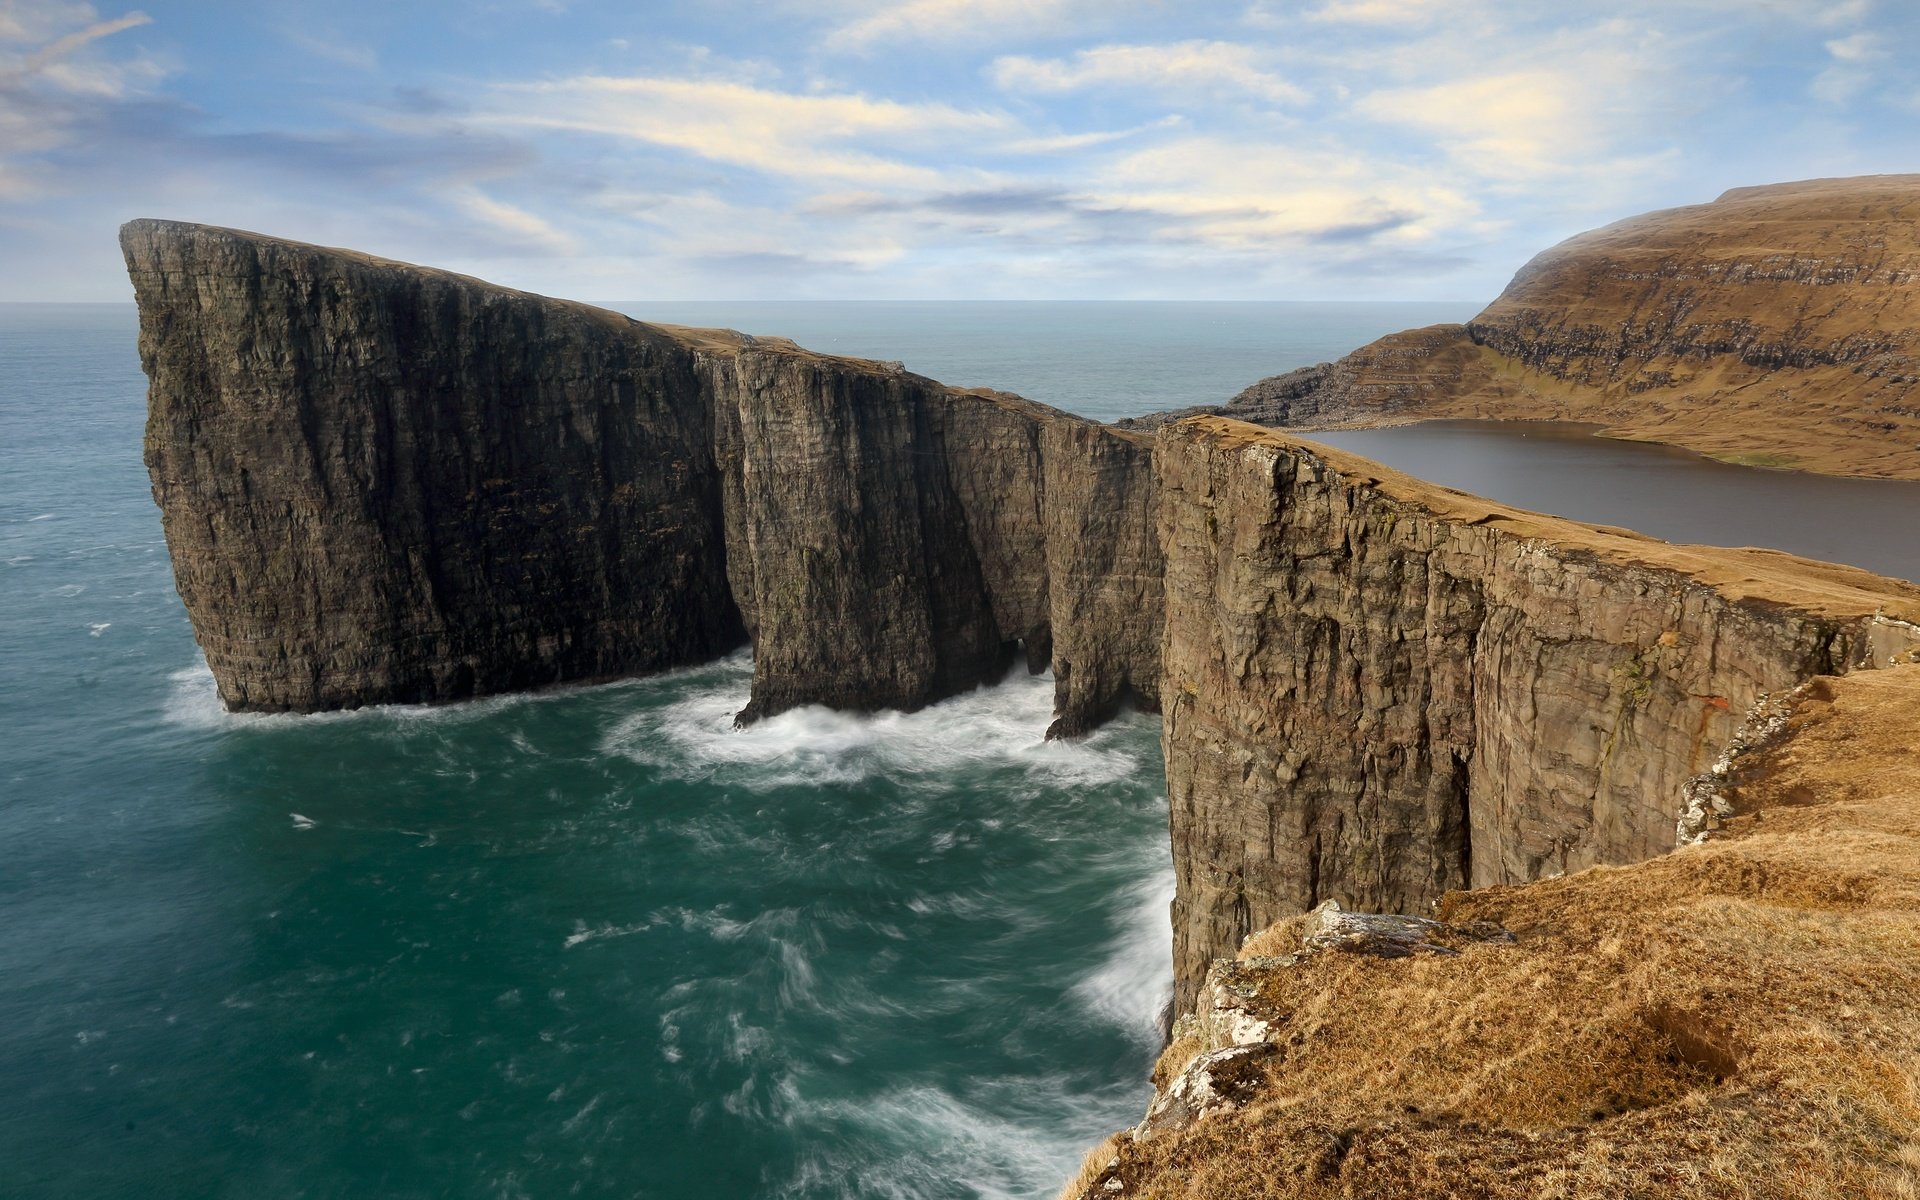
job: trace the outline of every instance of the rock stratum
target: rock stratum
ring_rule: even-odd
[[[1096,1195],[1430,1195],[1438,1179],[1461,1195],[1729,1194],[1700,1163],[1753,1168],[1767,1120],[1813,1131],[1755,1169],[1867,1196],[1920,1154],[1887,1132],[1912,1114],[1917,1056],[1908,1008],[1856,1011],[1913,975],[1875,947],[1912,944],[1911,835],[1893,809],[1826,804],[1825,775],[1790,783],[1778,738],[1833,695],[1912,704],[1913,670],[1833,684],[1830,677],[1907,661],[1920,647],[1920,588],[1768,551],[1688,547],[1499,506],[1255,424],[1204,414],[1118,430],[1000,392],[955,389],[887,364],[820,356],[783,340],[658,325],[405,264],[206,226],[140,220],[122,230],[151,388],[146,454],[182,597],[228,707],[278,712],[439,700],[666,669],[754,645],[749,721],[798,705],[912,709],[993,679],[1016,662],[1055,673],[1057,735],[1087,731],[1129,701],[1161,710],[1177,889],[1173,917],[1179,1033],[1142,1132],[1105,1146],[1076,1187]],[[1539,379],[1595,379],[1663,346],[1688,363],[1734,352],[1693,333],[1621,334],[1631,354],[1595,347],[1605,270],[1581,291],[1533,290],[1565,248],[1496,304],[1513,334],[1421,330],[1373,347],[1419,379],[1452,379],[1508,351]],[[1650,278],[1650,286],[1819,288],[1832,309],[1889,312],[1880,269],[1826,284],[1726,271],[1703,262]],[[1271,385],[1287,420],[1352,406],[1354,358]],[[1798,352],[1767,368],[1893,379],[1897,346],[1835,364]],[[1830,1022],[1796,1043],[1787,1016],[1737,1017],[1775,993]],[[1851,1090],[1817,1094],[1801,1059],[1831,1045]],[[1636,253],[1629,223],[1596,235],[1621,262]],[[1686,310],[1719,329],[1738,304],[1694,300]],[[1854,728],[1837,715],[1824,727],[1838,756]],[[1772,332],[1736,353],[1766,364]]]
[[[1089,729],[1128,700],[1152,706],[1158,681],[1160,566],[1147,436],[1109,429],[1003,393],[958,391],[886,364],[820,356],[778,339],[647,325],[605,310],[504,289],[458,275],[228,229],[136,220],[121,235],[140,310],[140,354],[151,383],[146,455],[181,595],[229,709],[304,712],[381,703],[435,701],[652,671],[708,660],[751,639],[757,652],[748,720],[803,704],[912,709],[999,677],[1017,656],[1057,676],[1061,734]]]
[[[1732,462],[1861,476],[1920,480],[1920,175],[1891,175],[1735,189],[1711,203],[1644,214],[1572,238],[1532,259],[1493,303],[1465,326],[1436,326],[1389,335],[1340,360],[1260,381],[1211,412],[1280,427],[1334,429],[1448,418],[1573,421],[1596,424],[1609,436],[1674,444]]]

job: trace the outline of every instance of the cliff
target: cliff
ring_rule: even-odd
[[[1452,418],[1594,422],[1608,436],[1671,443],[1730,461],[1859,476],[1920,479],[1920,240],[1912,216],[1920,207],[1920,174],[1812,181],[1732,190],[1711,203],[1645,214],[1570,239],[1532,259],[1493,303],[1465,326],[1437,326],[1390,335],[1339,361],[1261,381],[1213,412],[1276,426],[1324,429]]]
[[[1683,786],[1724,752],[1761,699],[1817,675],[1882,663],[1920,642],[1920,589],[1863,572],[1769,551],[1675,546],[1631,533],[1526,513],[1402,476],[1365,460],[1245,423],[1200,416],[1162,429],[1157,454],[1166,594],[1163,733],[1177,883],[1174,917],[1177,1011],[1190,1007],[1211,960],[1232,954],[1248,934],[1331,899],[1361,911],[1419,913],[1450,889],[1522,882],[1602,863],[1638,862],[1673,848]]]
[[[1142,1125],[1098,1147],[1065,1195],[1074,1198],[1426,1198],[1614,1200],[1622,1196],[1898,1200],[1920,1184],[1920,758],[1920,664],[1816,681],[1794,693],[1785,726],[1735,760],[1725,789],[1731,814],[1715,838],[1638,865],[1446,895],[1432,921],[1368,919],[1329,908],[1266,929],[1215,968],[1156,1071],[1157,1095]]]
[[[1158,687],[1159,571],[1147,437],[1116,431],[1005,394],[958,391],[885,364],[815,355],[782,340],[641,324],[618,314],[368,256],[198,225],[136,220],[121,233],[141,315],[140,356],[151,381],[146,455],[182,597],[225,701],[234,710],[309,711],[379,703],[433,701],[656,670],[708,659],[752,638],[756,673],[746,721],[809,702],[857,709],[914,708],[998,677],[1016,657],[1057,672],[1061,733],[1091,728],[1129,698],[1151,707]]]

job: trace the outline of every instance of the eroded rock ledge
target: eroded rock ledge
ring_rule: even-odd
[[[1422,937],[1440,949],[1385,956],[1314,943],[1327,914],[1295,917],[1263,931],[1213,967],[1156,1071],[1157,1097],[1142,1124],[1097,1147],[1065,1195],[1073,1200],[1332,1197],[1614,1200],[1620,1197],[1906,1197],[1920,1178],[1920,765],[1920,664],[1814,682],[1797,694],[1781,736],[1755,749],[1732,786],[1726,826],[1707,841],[1631,867],[1593,869],[1541,882],[1448,893]]]
[[[757,654],[748,720],[811,702],[853,709],[914,708],[998,677],[1017,656],[1057,674],[1059,733],[1090,729],[1129,698],[1152,707],[1158,683],[1161,561],[1155,536],[1149,441],[1001,393],[958,391],[886,364],[814,355],[783,340],[647,325],[601,309],[505,289],[458,275],[233,230],[136,220],[121,235],[141,314],[141,357],[152,382],[146,453],[181,593],[226,705],[236,710],[307,711],[393,702],[437,701],[700,663],[752,637]]]

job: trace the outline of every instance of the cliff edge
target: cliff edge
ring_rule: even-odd
[[[1243,422],[1200,416],[1163,428],[1156,455],[1166,592],[1162,728],[1177,886],[1174,908],[1176,1011],[1190,1005],[1212,960],[1232,954],[1248,934],[1330,900],[1367,912],[1423,913],[1449,889],[1518,883],[1602,864],[1636,863],[1672,849],[1686,785],[1733,745],[1767,700],[1815,676],[1884,664],[1920,644],[1920,587],[1772,551],[1671,545],[1639,534],[1525,512],[1404,476],[1361,458]]]
[[[1427,1198],[1612,1200],[1643,1196],[1898,1200],[1920,1189],[1920,766],[1920,664],[1811,682],[1794,693],[1769,734],[1731,762],[1722,791],[1729,817],[1714,838],[1638,865],[1447,895],[1430,920],[1364,918],[1330,906],[1264,930],[1215,967],[1156,1070],[1157,1095],[1143,1123],[1094,1150],[1066,1198]]]
[[[1670,443],[1735,463],[1872,477],[1920,479],[1920,224],[1920,175],[1889,175],[1738,188],[1709,203],[1640,215],[1570,239],[1534,257],[1492,304],[1465,326],[1436,326],[1389,335],[1340,360],[1262,380],[1212,412],[1279,427],[1334,429],[1448,418],[1593,422],[1606,436]]]
[[[661,326],[440,271],[228,229],[143,219],[121,230],[139,308],[141,361],[151,380],[146,455],[181,595],[228,708],[306,712],[381,703],[435,701],[652,671],[706,660],[752,639],[756,674],[744,721],[812,702],[850,709],[915,708],[997,678],[1017,659],[1057,675],[1059,734],[1088,730],[1130,699],[1151,708],[1158,681],[1160,567],[1147,436],[1110,429],[1003,393],[955,390],[888,364],[816,355],[781,339]]]

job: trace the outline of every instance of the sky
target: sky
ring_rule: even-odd
[[[0,301],[130,299],[113,232],[127,218],[153,216],[222,224],[451,268],[533,291],[599,300],[796,299],[1490,299],[1532,254],[1573,233],[1648,209],[1708,201],[1728,187],[1812,177],[1920,170],[1920,0],[1238,0],[1221,4],[1109,0],[790,0],[624,3],[571,0],[145,2],[141,6],[0,0]]]

